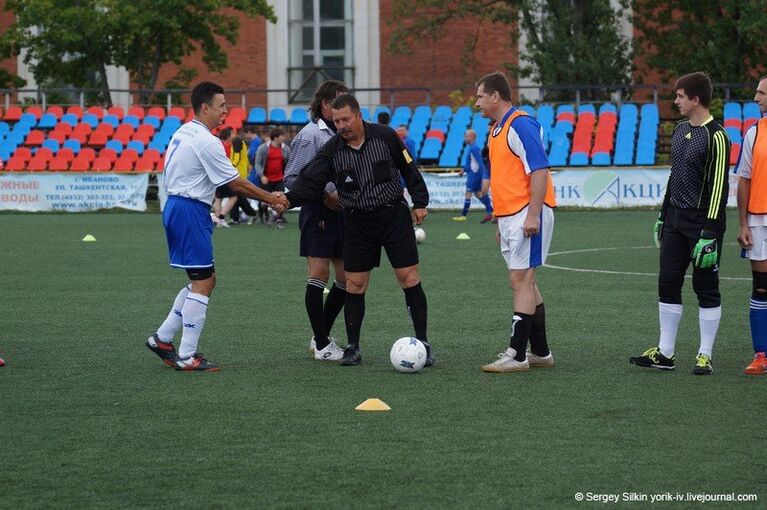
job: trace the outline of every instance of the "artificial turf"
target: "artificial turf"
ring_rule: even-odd
[[[722,279],[723,317],[713,357],[714,373],[706,378],[691,375],[698,344],[697,304],[688,278],[684,290],[685,310],[676,347],[677,370],[661,372],[629,365],[627,358],[657,344],[657,250],[651,246],[652,211],[558,211],[549,265],[616,272],[603,273],[541,268],[537,278],[546,303],[549,341],[557,367],[512,374],[483,374],[479,369],[507,346],[512,298],[492,225],[479,225],[480,213],[472,213],[466,223],[452,223],[453,212],[431,213],[425,225],[428,238],[420,247],[422,276],[429,306],[429,337],[438,358],[437,366],[415,374],[397,374],[388,363],[388,350],[396,338],[413,334],[402,295],[386,260],[371,279],[362,334],[363,365],[349,368],[313,360],[307,348],[311,332],[304,312],[305,264],[298,256],[298,231],[293,213],[285,231],[254,225],[215,230],[217,281],[199,348],[222,367],[221,373],[179,373],[165,366],[142,345],[164,318],[186,275],[168,267],[164,235],[159,214],[1,214],[0,229],[4,275],[0,284],[0,355],[8,364],[0,369],[0,507],[81,507],[494,508],[595,506],[574,500],[575,493],[715,493],[756,494],[760,501],[737,504],[737,508],[763,508],[767,490],[762,456],[765,378],[742,375],[752,354],[748,325],[749,269],[735,244],[737,217],[731,212],[721,273]],[[388,413],[360,413],[353,407],[374,396],[393,407]],[[332,334],[345,342],[342,316]],[[690,508],[692,502],[664,503],[664,507]],[[80,241],[87,234],[95,235],[95,244]],[[454,239],[464,231],[472,240]],[[730,502],[705,507],[732,507]]]

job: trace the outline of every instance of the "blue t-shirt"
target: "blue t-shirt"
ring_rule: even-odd
[[[468,150],[465,162],[463,168],[465,174],[469,175],[479,173],[483,176],[486,172],[486,167],[480,149],[476,143],[472,143],[467,146]]]

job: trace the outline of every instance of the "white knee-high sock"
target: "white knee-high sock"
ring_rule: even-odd
[[[191,290],[191,284],[180,290],[174,301],[172,308],[165,320],[157,331],[157,335],[162,342],[172,342],[176,333],[182,328],[182,308],[187,296]]]
[[[714,343],[721,317],[721,306],[713,308],[699,308],[700,345],[699,353],[705,354],[711,358]]]
[[[180,358],[184,359],[194,355],[197,351],[197,347],[202,330],[205,322],[207,309],[209,298],[205,295],[190,292],[187,296],[182,309],[183,332],[178,354]]]
[[[660,353],[668,358],[673,357],[678,327],[682,316],[683,304],[672,304],[659,302],[660,337],[659,344]]]

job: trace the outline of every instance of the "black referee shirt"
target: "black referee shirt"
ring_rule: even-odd
[[[404,177],[415,208],[424,208],[428,205],[429,195],[423,177],[395,131],[386,126],[364,122],[365,140],[359,149],[351,148],[340,135],[335,135],[323,147],[318,154],[300,173],[286,195],[292,206],[321,198],[327,182],[334,182],[338,191],[340,203],[345,209],[367,211],[376,209],[391,203],[404,196],[400,176]]]
[[[706,212],[706,230],[717,232],[724,230],[724,211],[728,200],[729,186],[728,176],[730,152],[730,140],[720,124],[710,118],[700,126],[693,126],[687,121],[679,122],[672,135],[671,158],[672,164],[663,206],[663,216],[669,205],[682,209],[691,209]]]

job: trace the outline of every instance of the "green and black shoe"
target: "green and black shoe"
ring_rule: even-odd
[[[658,347],[654,347],[644,352],[641,356],[630,358],[630,363],[638,366],[666,370],[674,370],[674,357],[668,358],[661,353]]]

